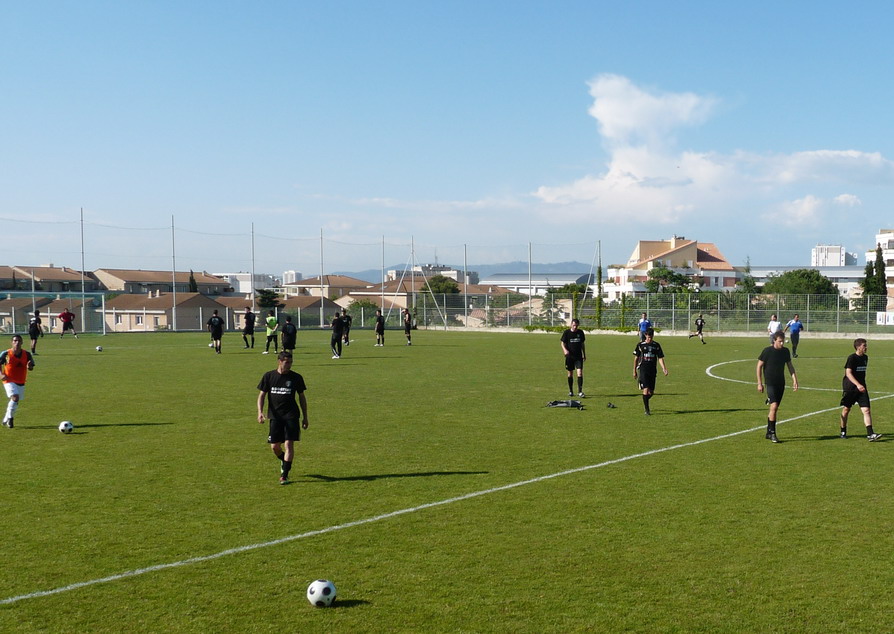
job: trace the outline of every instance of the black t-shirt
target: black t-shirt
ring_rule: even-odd
[[[660,344],[654,340],[650,342],[641,342],[636,345],[633,353],[639,360],[637,366],[641,371],[656,373],[657,367],[658,359],[664,358],[664,354]]]
[[[295,341],[297,333],[297,328],[294,324],[290,322],[286,322],[281,328],[283,342],[290,341]]]
[[[866,388],[866,374],[868,363],[868,355],[858,355],[854,353],[848,356],[844,369],[850,368],[855,379],[861,383]],[[858,387],[849,380],[845,374],[842,381],[843,389],[847,391],[856,391]]]
[[[219,332],[223,330],[224,320],[219,316],[215,315],[208,319],[207,324],[210,328],[212,332]]]
[[[345,330],[350,330],[350,329],[352,325],[352,316],[347,314],[342,317],[342,319],[344,323],[343,325]]]
[[[338,337],[342,335],[344,331],[345,323],[340,316],[336,316],[333,320],[331,324],[332,332],[332,337]]]
[[[280,374],[277,370],[272,370],[263,375],[258,385],[259,390],[267,393],[268,409],[268,417],[272,419],[281,420],[297,419],[301,414],[299,405],[296,400],[296,394],[302,393],[307,389],[303,377],[299,374],[291,370],[284,374]]]
[[[380,315],[376,317],[375,326],[375,332],[384,332],[385,326],[385,321],[384,316]]]
[[[783,347],[778,350],[772,346],[765,347],[759,356],[759,360],[764,362],[764,383],[769,385],[780,386],[785,385],[785,370],[788,364],[791,360],[791,354],[788,348]]]
[[[583,358],[583,352],[585,341],[585,332],[579,328],[574,331],[570,329],[565,330],[562,335],[561,340],[568,352],[568,355],[576,359]]]
[[[256,315],[252,312],[247,312],[244,316],[245,329],[249,328],[253,329],[255,324],[256,319]]]
[[[703,318],[697,318],[695,321],[696,328],[699,330],[702,330],[706,322]]]

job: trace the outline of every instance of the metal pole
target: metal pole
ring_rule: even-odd
[[[176,262],[175,239],[175,234],[174,217],[172,214],[171,219],[171,232],[172,254],[172,321],[173,331],[177,332],[176,295],[177,291],[176,284]]]
[[[464,258],[463,262],[464,284],[464,325],[468,327],[468,310],[469,306],[468,301],[468,279],[467,256],[467,245],[464,243]]]
[[[254,231],[254,224],[252,221],[251,226],[251,280],[250,284],[251,292],[251,301],[252,311],[255,311],[255,254]]]
[[[80,228],[81,250],[81,270],[80,274],[81,282],[81,297],[82,301],[81,306],[81,327],[86,330],[87,326],[85,318],[85,300],[84,277],[85,262],[84,239],[83,207],[80,208]]]
[[[532,245],[529,241],[528,248],[528,293],[529,297],[528,306],[528,326],[532,325],[532,299],[533,295],[532,282]]]
[[[322,327],[324,323],[324,290],[323,277],[324,273],[323,248],[323,230],[321,227],[320,232],[320,299],[321,297],[320,306],[320,326]]]

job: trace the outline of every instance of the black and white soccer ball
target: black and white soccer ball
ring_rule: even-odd
[[[96,346],[96,351],[98,352],[102,352],[103,350],[102,346]]]
[[[59,424],[58,429],[62,434],[70,434],[73,430],[73,426],[71,422],[67,421],[63,421]]]
[[[327,580],[320,579],[312,582],[308,587],[306,596],[309,602],[316,607],[330,607],[335,600],[336,596],[336,588],[333,583]]]

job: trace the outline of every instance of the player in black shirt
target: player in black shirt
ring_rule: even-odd
[[[287,315],[281,330],[281,341],[283,350],[293,351],[296,346],[297,334],[297,327],[292,322],[292,316]]]
[[[345,346],[350,346],[350,332],[352,324],[352,316],[346,313],[346,309],[343,308],[341,312],[342,316],[343,326],[343,341]]]
[[[565,367],[567,371],[568,393],[569,397],[573,396],[573,373],[576,368],[579,397],[585,397],[583,390],[583,364],[586,359],[585,344],[585,332],[579,328],[579,319],[572,319],[570,329],[566,329],[561,336],[561,345],[565,360]]]
[[[633,376],[637,379],[642,392],[645,415],[650,415],[650,400],[654,394],[656,382],[658,365],[662,367],[663,374],[667,377],[668,371],[661,345],[653,340],[655,330],[649,327],[644,333],[644,340],[637,344],[633,353],[635,357],[633,371]]]
[[[207,322],[207,327],[211,334],[211,338],[214,345],[213,346],[217,354],[221,354],[221,341],[225,323],[223,318],[218,315],[218,310],[214,310],[212,315]]]
[[[307,429],[309,424],[306,398],[304,394],[306,387],[303,376],[291,370],[292,362],[292,353],[284,350],[278,354],[278,368],[263,375],[258,385],[259,394],[257,404],[258,413],[257,420],[262,424],[265,420],[264,409],[265,399],[268,404],[266,417],[269,421],[268,441],[274,454],[281,462],[281,471],[280,484],[287,484],[294,457],[294,442],[300,440],[299,418],[301,418],[301,428]]]
[[[843,408],[840,415],[840,438],[847,438],[847,421],[851,407],[855,404],[859,406],[862,412],[868,440],[872,442],[879,440],[882,435],[874,432],[872,424],[869,393],[866,384],[866,374],[868,363],[868,355],[866,354],[868,347],[867,341],[862,338],[856,338],[853,344],[855,352],[847,358],[845,366],[845,375],[842,380],[843,392],[840,404]]]
[[[785,336],[782,331],[777,331],[772,334],[773,345],[764,348],[759,357],[756,368],[757,382],[757,390],[763,394],[766,382],[766,401],[769,406],[767,429],[765,437],[775,443],[779,442],[776,433],[777,412],[785,390],[785,383],[784,372],[787,367],[792,378],[792,388],[797,392],[798,386],[796,372],[791,360],[791,355],[788,349],[784,347]]]
[[[254,334],[256,315],[252,312],[250,307],[245,307],[244,324],[242,335],[244,342],[244,349],[253,348],[254,346]],[[249,346],[249,336],[251,338],[251,342]]]
[[[375,325],[376,342],[375,347],[380,347],[384,346],[385,326],[385,320],[382,314],[381,310],[376,310]]]
[[[43,336],[42,326],[42,322],[39,309],[35,309],[33,315],[29,321],[29,333],[31,354],[36,356],[36,351],[37,339]]]
[[[700,313],[694,323],[696,327],[696,332],[689,335],[690,339],[697,336],[701,340],[702,344],[705,344],[703,333],[703,329],[706,322],[703,317]]]
[[[331,337],[331,347],[333,354],[332,358],[336,359],[340,358],[342,351],[342,346],[345,322],[343,321],[338,312],[336,312],[330,326],[332,330]]]

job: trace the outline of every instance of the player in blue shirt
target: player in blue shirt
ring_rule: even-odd
[[[794,358],[798,357],[797,351],[801,330],[806,329],[800,320],[798,314],[795,314],[792,320],[788,321],[784,329],[784,333],[786,331],[790,332],[790,338],[792,349],[792,354]]]
[[[641,342],[645,341],[646,337],[646,332],[651,328],[653,328],[653,324],[649,321],[647,317],[647,313],[643,312],[641,318],[638,323],[638,327],[640,335],[640,340]]]

